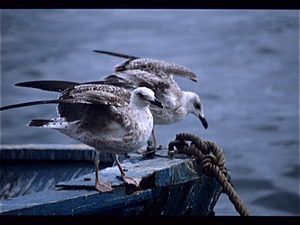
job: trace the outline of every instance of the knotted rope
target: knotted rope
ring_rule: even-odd
[[[226,179],[227,170],[225,166],[225,159],[222,153],[222,149],[219,148],[215,143],[207,141],[202,141],[198,136],[187,133],[180,133],[176,135],[176,139],[169,143],[169,154],[173,156],[174,154],[174,145],[178,151],[186,154],[189,156],[195,156],[201,163],[201,171],[207,176],[212,177],[216,177],[217,181],[222,185],[223,190],[229,197],[229,199],[233,204],[238,213],[242,216],[251,216],[251,214],[248,210],[235,191],[230,183]],[[190,147],[186,141],[191,141]]]

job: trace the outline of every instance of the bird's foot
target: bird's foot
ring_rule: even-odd
[[[108,192],[112,192],[112,187],[110,182],[105,183],[97,182],[96,181],[95,188],[101,193]]]
[[[141,183],[142,177],[135,178],[124,175],[123,177],[122,175],[122,178],[125,183],[135,185],[136,187],[140,187],[139,186],[140,181]]]

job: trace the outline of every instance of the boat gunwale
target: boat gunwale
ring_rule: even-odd
[[[27,144],[23,145],[0,145],[0,161],[9,161],[13,160],[22,161],[27,161],[31,160],[33,161],[37,160],[66,161],[93,161],[96,154],[95,150],[87,145],[81,144],[66,145],[60,144]],[[112,155],[108,153],[102,151],[100,154],[100,162],[114,162]],[[121,160],[125,157],[121,155],[119,160]]]

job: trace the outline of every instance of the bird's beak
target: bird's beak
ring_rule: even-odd
[[[206,120],[205,117],[199,116],[199,118],[203,125],[206,130],[208,126],[208,124]]]
[[[150,103],[160,108],[163,108],[163,106],[161,102],[156,99],[153,101],[149,101]]]

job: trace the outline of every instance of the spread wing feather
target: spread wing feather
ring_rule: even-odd
[[[134,56],[127,55],[119,53],[112,52],[99,50],[94,50],[94,52],[99,53],[120,57],[128,59],[128,60],[117,65],[116,65],[114,69],[116,73],[131,70],[139,70],[148,72],[152,74],[160,77],[167,76],[171,77],[174,76],[178,76],[182,77],[187,78],[195,82],[198,80],[196,75],[190,70],[178,64],[162,61],[152,59],[142,58]]]

